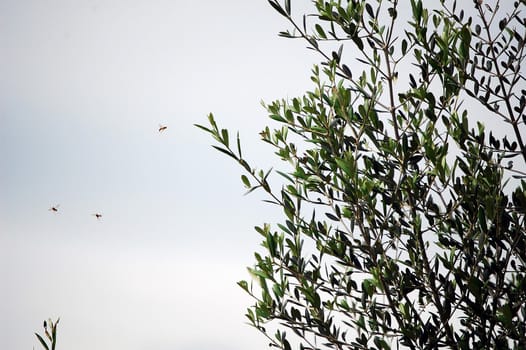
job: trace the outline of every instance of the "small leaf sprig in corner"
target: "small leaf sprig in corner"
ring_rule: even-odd
[[[42,346],[47,350],[55,350],[57,337],[56,335],[57,331],[57,327],[60,320],[60,317],[54,322],[50,319],[49,319],[43,323],[45,338],[37,333],[35,335],[38,339]],[[45,339],[49,340],[49,345]]]

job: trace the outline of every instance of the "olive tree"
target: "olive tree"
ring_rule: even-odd
[[[255,253],[255,265],[249,269],[252,279],[238,283],[256,302],[246,311],[249,322],[269,338],[270,345],[283,349],[481,349],[526,349],[526,126],[526,80],[523,66],[526,55],[526,1],[454,1],[342,0],[312,1],[312,13],[296,14],[290,0],[269,0],[269,4],[288,22],[289,29],[279,34],[284,37],[301,39],[320,56],[320,63],[312,68],[312,89],[299,97],[264,104],[271,120],[261,134],[262,141],[270,144],[282,167],[267,171],[254,167],[243,154],[239,136],[233,141],[228,130],[219,127],[211,114],[207,125],[197,125],[216,139],[215,148],[237,161],[245,171],[240,178],[249,191],[260,189],[268,196],[267,201],[282,208],[283,220],[275,225],[264,223],[254,229],[262,238],[263,252]]]

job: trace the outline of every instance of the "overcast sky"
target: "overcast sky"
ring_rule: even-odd
[[[235,283],[249,277],[245,267],[252,265],[260,240],[252,226],[277,220],[279,211],[262,203],[260,194],[245,196],[238,165],[209,147],[213,140],[192,125],[206,122],[207,113],[213,112],[221,125],[241,132],[247,157],[264,170],[272,165],[272,149],[258,141],[261,128],[268,122],[260,101],[298,96],[311,87],[310,69],[319,59],[300,42],[279,38],[276,33],[289,27],[265,0],[211,0],[193,1],[171,0],[0,0],[0,320],[1,348],[13,350],[39,348],[34,332],[41,332],[43,319],[60,317],[58,349],[93,350],[238,350],[267,348],[268,340],[245,324],[244,311],[252,302]],[[304,12],[309,0],[292,2],[294,12]],[[57,213],[48,209],[59,204]],[[160,124],[168,127],[160,134]],[[100,221],[93,214],[102,213]]]
[[[277,38],[277,33],[288,26],[266,1],[230,0],[226,1],[50,0],[1,0],[0,7],[0,318],[1,348],[16,350],[39,348],[34,332],[41,332],[43,319],[60,317],[58,349],[97,350],[127,349],[234,350],[268,347],[264,337],[245,324],[244,311],[252,302],[235,283],[248,277],[245,267],[251,265],[260,241],[252,227],[277,217],[277,210],[263,204],[259,195],[243,196],[239,167],[211,148],[212,139],[192,125],[206,122],[207,113],[213,112],[220,123],[242,133],[248,153],[258,166],[266,168],[273,151],[256,140],[267,117],[259,102],[298,95],[309,87],[309,74],[316,57],[301,42]],[[159,134],[159,123],[169,128]],[[58,204],[58,213],[47,210]]]

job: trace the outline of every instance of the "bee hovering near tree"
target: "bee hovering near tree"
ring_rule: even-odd
[[[158,131],[161,132],[165,131],[167,128],[167,126],[160,124],[159,123],[159,127]]]
[[[48,210],[53,212],[56,213],[58,212],[58,208],[60,207],[60,204],[57,204],[57,205],[50,207]]]
[[[93,213],[95,214],[91,214],[97,218],[97,220],[100,220],[102,218],[102,214],[98,213]]]

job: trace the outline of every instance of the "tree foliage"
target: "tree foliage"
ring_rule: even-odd
[[[232,146],[228,130],[219,128],[211,114],[208,126],[198,125],[219,143],[215,148],[233,158],[244,168],[243,183],[250,191],[260,188],[283,210],[283,221],[274,227],[267,223],[255,228],[263,239],[264,253],[255,253],[255,266],[249,269],[254,281],[238,282],[256,301],[246,314],[251,324],[267,336],[272,345],[283,349],[423,349],[526,348],[526,141],[526,80],[523,66],[526,55],[526,1],[405,1],[315,0],[313,13],[294,17],[291,1],[269,0],[270,5],[292,26],[280,36],[303,39],[322,59],[312,70],[313,89],[298,97],[265,105],[272,122],[261,133],[262,140],[271,145],[284,167],[274,172],[258,170],[243,157],[239,137]]]

